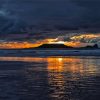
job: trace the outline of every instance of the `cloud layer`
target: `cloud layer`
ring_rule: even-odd
[[[85,28],[85,29],[89,28],[91,29],[96,28],[100,28],[100,10],[99,12],[100,6],[100,1],[98,0],[60,0],[0,0],[0,33],[12,32],[19,31],[24,27],[28,27],[32,26],[32,31],[43,30],[61,30],[76,29]]]

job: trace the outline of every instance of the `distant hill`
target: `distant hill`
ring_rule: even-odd
[[[44,44],[38,47],[35,47],[39,49],[44,48],[54,49],[58,48],[61,49],[68,48],[72,48],[74,47],[67,46],[63,44]]]
[[[79,50],[84,49],[86,50],[87,49],[99,49],[98,45],[96,44],[93,46],[88,46],[84,47],[76,48],[69,46],[67,46],[63,44],[44,44],[40,46],[33,49],[81,49]]]
[[[81,48],[84,49],[99,49],[98,45],[96,44],[92,46],[81,47],[80,50]]]

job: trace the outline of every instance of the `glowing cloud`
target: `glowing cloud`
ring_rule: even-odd
[[[96,43],[100,41],[100,34],[82,34],[84,35],[79,35],[71,37],[70,39],[73,41],[77,41],[85,43]]]

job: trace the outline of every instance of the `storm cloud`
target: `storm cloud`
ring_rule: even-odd
[[[100,1],[98,0],[0,0],[0,33],[12,32],[19,31],[28,27],[32,26],[32,31],[37,30],[48,30],[46,29],[53,30],[65,30],[74,29],[87,28],[85,29],[91,28],[89,29],[98,28],[99,30],[100,26]]]

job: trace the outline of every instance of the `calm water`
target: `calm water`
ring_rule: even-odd
[[[36,57],[38,58],[26,57],[0,57],[0,100],[100,100],[100,57],[54,57],[42,58]]]

